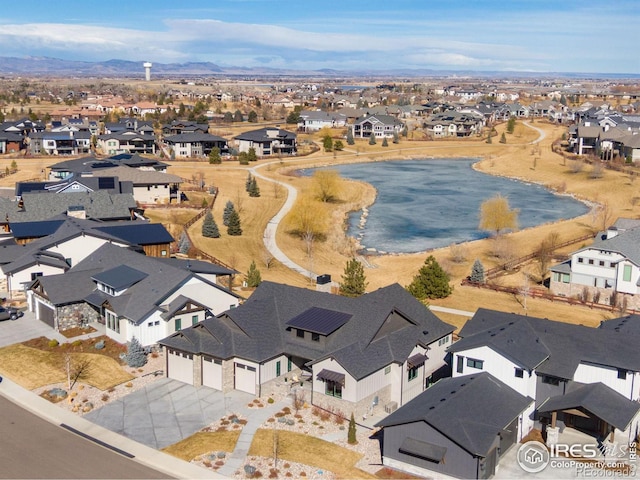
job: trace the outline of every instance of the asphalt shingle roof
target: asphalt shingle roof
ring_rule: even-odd
[[[486,372],[441,380],[375,425],[385,427],[420,422],[424,422],[444,435],[473,455],[485,457],[494,443],[496,436],[524,411],[534,400],[521,395],[510,387]]]
[[[263,282],[244,304],[205,321],[200,325],[185,329],[160,341],[163,345],[196,353],[203,353],[219,358],[230,358],[235,356],[259,362],[265,361],[283,352],[314,361],[333,356],[352,376],[359,379],[393,362],[404,362],[417,343],[424,346],[454,331],[454,327],[441,321],[399,285],[394,284],[354,299],[270,282]],[[291,330],[288,322],[313,307],[350,314],[351,318],[326,338],[324,344],[299,340]]]

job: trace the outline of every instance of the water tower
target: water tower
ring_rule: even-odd
[[[146,62],[142,64],[145,69],[145,79],[146,81],[150,81],[151,77],[151,71],[152,63],[150,62]]]

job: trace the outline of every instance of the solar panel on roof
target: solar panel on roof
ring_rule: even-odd
[[[115,187],[115,179],[112,177],[99,177],[98,180],[98,188],[101,189],[114,189]]]
[[[352,315],[348,313],[340,312],[316,307],[312,307],[288,321],[287,325],[304,330],[324,335],[328,335],[342,326],[349,321]]]

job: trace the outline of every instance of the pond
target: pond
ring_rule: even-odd
[[[377,189],[376,202],[369,207],[366,215],[361,211],[353,212],[349,217],[347,234],[357,238],[362,247],[390,253],[413,253],[487,237],[488,233],[478,229],[480,206],[486,200],[500,194],[508,199],[511,209],[519,209],[518,222],[521,229],[559,220],[573,218],[587,213],[589,209],[585,204],[570,197],[557,195],[541,186],[478,172],[471,167],[478,159],[435,159],[394,161],[341,165],[327,167],[338,171],[342,177],[368,182]],[[306,169],[302,174],[311,175],[314,169]]]

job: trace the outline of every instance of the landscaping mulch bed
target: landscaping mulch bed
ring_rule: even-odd
[[[83,335],[92,333],[97,330],[92,327],[88,326],[86,327],[75,327],[59,332],[64,336],[69,339]]]
[[[120,363],[122,363],[120,356],[122,353],[126,353],[126,346],[118,343],[106,336],[97,337],[81,340],[77,340],[69,342],[58,344],[45,337],[38,337],[21,343],[26,346],[49,352],[58,351],[67,351],[76,353],[80,352],[100,354],[108,356]],[[99,342],[104,342],[104,348],[100,349],[94,347]]]

